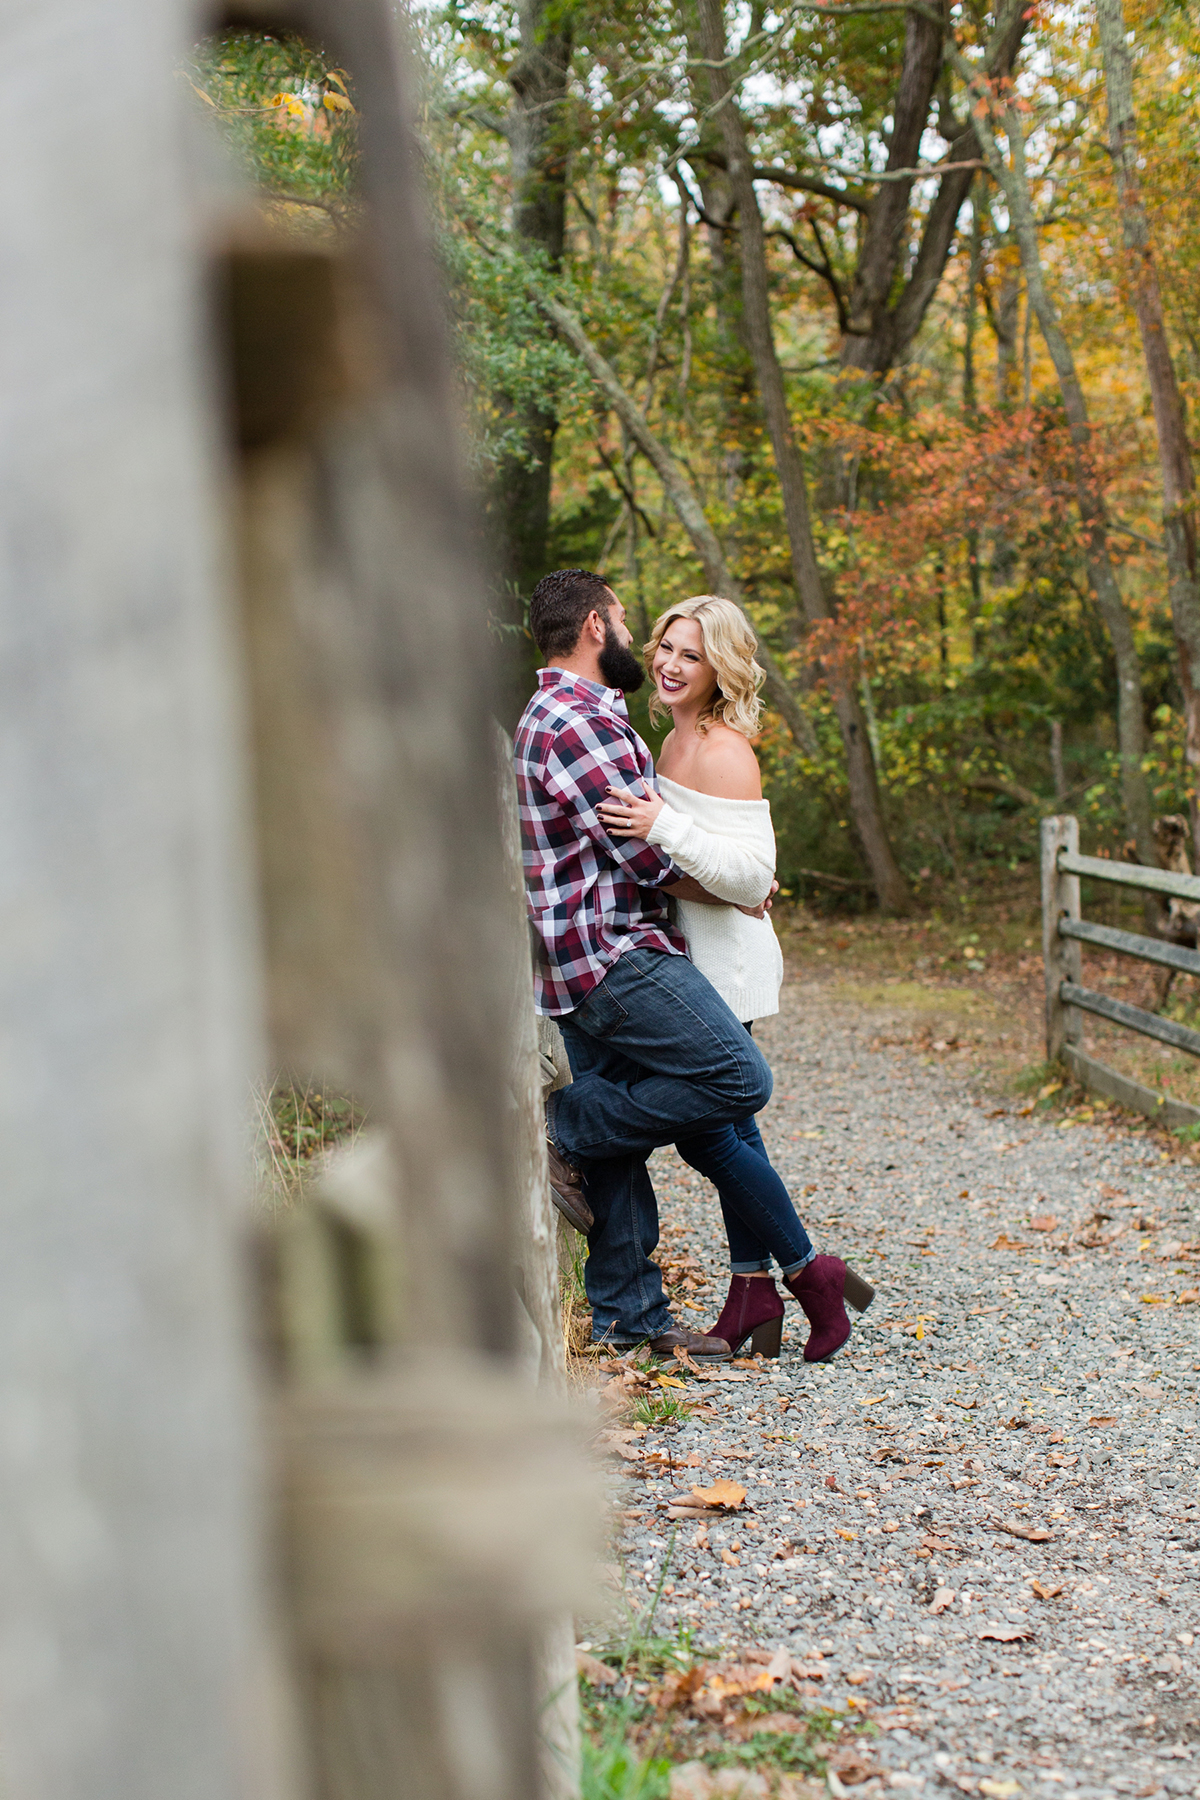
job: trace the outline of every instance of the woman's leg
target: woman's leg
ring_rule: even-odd
[[[784,1184],[770,1162],[753,1119],[736,1126],[725,1126],[678,1141],[676,1147],[684,1161],[711,1180],[717,1189],[726,1226],[733,1272],[751,1274],[766,1267],[773,1255],[787,1276],[796,1273],[816,1254]]]

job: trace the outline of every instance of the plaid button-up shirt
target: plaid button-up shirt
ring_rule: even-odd
[[[543,669],[518,727],[514,744],[528,910],[536,936],[535,1001],[538,1013],[557,1017],[577,1009],[623,951],[633,946],[686,955],[686,942],[670,920],[662,884],[679,878],[679,872],[661,852],[638,839],[612,839],[597,814],[610,784],[639,791],[642,777],[654,781],[653,757],[630,723],[623,695],[560,669]]]

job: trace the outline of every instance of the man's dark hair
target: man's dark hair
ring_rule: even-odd
[[[555,570],[543,577],[534,589],[529,608],[529,625],[536,645],[545,658],[568,655],[576,648],[584,622],[594,609],[607,621],[613,596],[606,581],[595,573],[584,569]]]

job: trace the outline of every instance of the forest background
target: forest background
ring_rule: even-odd
[[[524,0],[521,6],[454,0],[409,16],[423,77],[420,140],[451,308],[469,446],[491,535],[494,628],[505,655],[507,724],[531,689],[536,660],[524,622],[530,590],[546,569],[582,564],[612,580],[639,636],[683,595],[724,590],[745,605],[763,644],[769,705],[759,746],[786,892],[838,907],[949,905],[981,884],[1008,884],[1034,860],[1039,813],[1077,811],[1088,849],[1153,859],[1152,817],[1183,813],[1194,837],[1200,740],[1200,629],[1188,416],[1200,386],[1200,198],[1197,194],[1200,24],[1182,3],[983,6],[895,0],[723,8],[718,0]],[[284,229],[328,236],[354,232],[357,118],[352,77],[302,40],[235,31],[204,42],[185,74]]]

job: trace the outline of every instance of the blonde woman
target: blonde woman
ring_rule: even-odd
[[[650,716],[669,712],[674,722],[658,758],[659,791],[636,795],[613,788],[600,814],[613,837],[640,838],[663,849],[677,866],[728,905],[675,902],[692,960],[749,1030],[754,1020],[777,1012],[783,960],[769,917],[756,916],[771,890],[775,866],[774,834],[751,740],[758,730],[763,672],[754,659],[756,639],[741,610],[726,598],[701,596],[681,602],[661,616],[643,653],[654,684]],[[811,1324],[804,1359],[818,1362],[835,1354],[851,1335],[844,1300],[862,1311],[874,1296],[874,1289],[836,1256],[818,1256],[766,1151],[754,1117],[741,1123],[694,1135],[676,1144],[682,1158],[713,1182],[720,1198],[730,1252],[732,1279],[726,1304],[711,1333],[727,1341],[736,1354],[746,1343],[767,1357],[779,1355],[785,1305],[769,1269],[773,1256]]]

